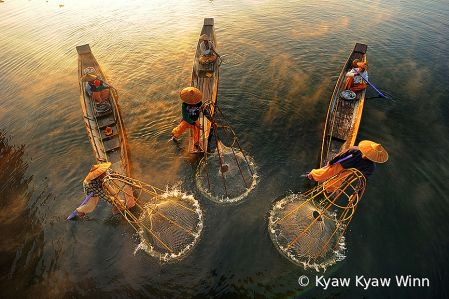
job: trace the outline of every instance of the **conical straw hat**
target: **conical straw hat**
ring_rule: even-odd
[[[367,140],[365,140],[360,142],[358,146],[363,155],[367,157],[371,161],[379,163],[383,163],[387,161],[389,156],[385,149],[380,144]]]
[[[108,170],[111,165],[110,161],[106,163],[103,163],[95,165],[92,166],[90,171],[86,178],[85,179],[86,182],[90,181],[96,178],[102,174],[107,170]]]
[[[211,40],[209,36],[206,34],[204,34],[200,36],[199,39],[199,40],[204,41],[202,40],[206,40],[210,41]]]
[[[359,62],[356,64],[360,67],[364,68],[366,70],[370,70],[370,69],[369,65],[365,62]]]
[[[354,59],[352,63],[352,67],[355,68],[359,67],[358,66],[358,64],[360,60],[358,59]]]
[[[89,73],[85,74],[82,78],[81,76],[81,79],[83,82],[89,81],[93,81],[96,80],[97,77],[95,73]]]
[[[184,102],[188,104],[196,104],[202,101],[202,92],[198,89],[194,87],[186,87],[188,88],[184,88],[180,93],[180,96],[183,102]]]

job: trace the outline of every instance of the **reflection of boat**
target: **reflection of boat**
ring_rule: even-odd
[[[204,64],[199,63],[200,53],[201,55],[200,45],[201,41],[199,39],[198,42],[196,52],[194,56],[193,69],[191,81],[191,86],[198,88],[203,94],[202,102],[210,112],[211,117],[215,111],[213,105],[216,101],[218,84],[219,71],[218,73],[220,57],[212,63]],[[204,151],[207,150],[211,127],[211,123],[201,112],[199,121],[203,128],[200,137],[200,151]],[[204,24],[201,31],[200,36],[204,34],[208,35],[213,43],[214,46],[217,50],[217,42],[214,29],[214,18],[204,18]],[[192,153],[197,152],[194,150],[193,137],[191,133],[189,144],[189,152]]]
[[[120,174],[130,177],[131,173],[128,144],[125,131],[117,103],[118,95],[114,89],[110,89],[110,95],[106,104],[100,104],[93,100],[86,91],[86,82],[81,81],[81,77],[85,74],[85,70],[94,71],[98,78],[107,83],[106,77],[102,71],[100,66],[91,51],[90,46],[87,44],[76,47],[78,54],[78,70],[80,97],[85,124],[97,164],[108,162],[112,163],[111,168]]]
[[[338,79],[333,93],[331,99],[325,123],[324,128],[320,158],[320,167],[324,167],[327,163],[331,159],[340,152],[354,145],[357,135],[363,110],[365,95],[365,89],[355,93],[355,99],[350,99],[351,95],[345,94],[341,95],[345,87],[346,79],[345,75],[352,67],[352,63],[354,59],[358,59],[362,62],[366,62],[366,57],[367,45],[356,43],[352,52],[342,70]]]

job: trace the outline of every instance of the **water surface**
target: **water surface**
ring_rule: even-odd
[[[103,1],[5,0],[0,6],[0,99],[0,163],[1,297],[34,298],[102,297],[171,298],[264,298],[362,298],[444,298],[448,296],[448,205],[449,133],[448,68],[449,4],[445,1],[350,1],[205,1]],[[378,165],[346,234],[346,259],[324,273],[328,278],[352,278],[350,287],[314,287],[316,271],[300,268],[280,254],[268,235],[268,212],[273,202],[291,192],[305,191],[309,186],[302,174],[317,166],[324,121],[330,98],[339,73],[356,42],[367,43],[370,80],[377,88],[390,94],[397,103],[381,99],[370,99],[365,106],[357,142],[367,139],[381,143],[391,155],[388,163]],[[82,181],[95,161],[83,122],[78,90],[76,45],[89,45],[112,85],[119,90],[119,103],[130,146],[135,177],[161,188],[177,186],[198,198],[204,213],[204,227],[201,239],[189,255],[177,263],[163,264],[141,250],[134,252],[140,240],[121,217],[114,217],[106,203],[100,202],[96,210],[82,221],[63,221],[84,198]],[[186,154],[187,138],[182,137],[178,146],[167,141],[180,116],[179,90],[189,85],[195,46],[205,17],[214,17],[219,50],[224,61],[220,69],[218,101],[246,153],[251,156],[258,168],[259,182],[240,204],[221,205],[208,199],[197,190],[195,179],[198,163]],[[431,287],[398,287],[394,281],[396,274],[429,279]],[[393,278],[392,286],[363,288],[354,284],[355,277]],[[297,281],[302,274],[310,277],[310,288],[301,287]],[[366,96],[377,95],[371,88]]]

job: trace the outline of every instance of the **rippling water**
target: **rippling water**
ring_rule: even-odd
[[[1,293],[4,298],[131,297],[166,298],[207,297],[336,298],[444,298],[448,296],[448,191],[449,107],[447,82],[449,78],[449,4],[445,1],[270,1],[266,0],[226,1],[209,0],[183,1],[70,1],[4,0],[0,5],[0,161]],[[347,258],[323,274],[329,278],[352,278],[350,287],[315,286],[315,272],[298,267],[278,252],[268,235],[268,212],[273,202],[289,192],[305,191],[310,185],[301,175],[317,165],[323,125],[328,105],[336,80],[355,42],[367,43],[371,83],[397,100],[373,99],[366,102],[357,142],[366,139],[380,142],[390,154],[389,162],[378,166],[346,234]],[[204,226],[201,239],[189,255],[177,263],[163,265],[143,251],[134,251],[140,241],[124,220],[113,216],[106,203],[100,202],[96,210],[82,221],[63,221],[83,199],[82,181],[95,161],[82,119],[77,78],[77,55],[75,47],[87,42],[112,85],[119,90],[119,103],[128,135],[135,177],[158,187],[178,186],[198,199],[203,210]],[[196,189],[195,178],[198,162],[186,155],[187,141],[183,136],[178,146],[167,141],[180,116],[179,91],[189,84],[196,41],[205,17],[214,17],[219,50],[224,61],[220,69],[218,101],[244,149],[258,167],[259,183],[240,204],[223,206],[207,199]],[[397,287],[395,275],[429,278],[431,287]],[[355,285],[355,278],[362,275],[368,278],[392,278],[392,286],[363,288]],[[309,287],[301,287],[297,281],[302,274],[310,278]],[[367,96],[376,96],[369,88]]]

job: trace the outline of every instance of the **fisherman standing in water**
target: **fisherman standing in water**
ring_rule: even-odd
[[[171,131],[172,138],[177,138],[188,128],[193,129],[194,148],[195,152],[199,150],[199,140],[200,132],[203,128],[198,120],[200,115],[201,108],[203,104],[202,101],[202,92],[198,89],[194,87],[187,87],[180,92],[180,96],[182,101],[182,117],[181,121],[176,128]],[[205,112],[205,116],[210,120],[209,114]]]

